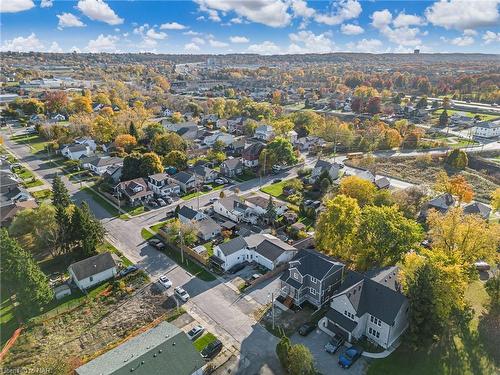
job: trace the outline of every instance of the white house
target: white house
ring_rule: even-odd
[[[182,171],[177,173],[171,177],[174,183],[178,184],[183,192],[186,192],[196,187],[196,178],[194,174]]]
[[[171,179],[169,175],[165,173],[157,173],[148,177],[148,185],[151,190],[156,194],[161,196],[176,195],[181,193],[181,187]]]
[[[498,121],[487,121],[479,123],[477,123],[475,127],[474,134],[476,137],[489,138],[494,138],[500,136],[500,120],[496,120]]]
[[[258,215],[255,209],[256,207],[255,205],[238,196],[234,194],[233,195],[227,196],[221,199],[216,200],[213,205],[214,212],[236,223],[241,222],[247,222],[255,224],[257,221]]]
[[[264,215],[267,211],[268,206],[269,202],[269,199],[260,195],[252,195],[244,197],[247,204],[250,203],[253,205],[252,207],[254,211],[257,215]],[[284,202],[274,199],[273,200],[274,210],[278,216],[282,215],[288,210],[288,206]]]
[[[261,125],[256,128],[254,135],[254,137],[261,140],[266,142],[272,139],[275,135],[273,127],[269,125]]]
[[[78,288],[83,291],[91,287],[114,277],[117,273],[117,266],[110,252],[105,252],[72,264],[67,268],[71,278]]]
[[[74,144],[72,145],[67,145],[61,150],[61,154],[66,157],[72,160],[78,160],[84,157],[88,157],[93,153],[88,145],[78,144]]]
[[[212,146],[218,141],[222,142],[226,147],[234,141],[234,136],[231,134],[218,131],[205,137],[203,141],[204,144],[210,147]]]
[[[118,157],[113,157],[107,156],[101,157],[97,156],[97,157],[90,158],[82,160],[82,166],[85,168],[90,170],[96,174],[101,176],[107,171],[109,167],[118,166],[123,166],[123,159]]]
[[[237,264],[245,262],[255,262],[265,267],[270,270],[281,264],[288,262],[295,256],[298,250],[294,247],[269,234],[253,234],[246,237],[237,237],[230,241],[218,245],[214,247],[214,255],[218,261],[214,263],[226,272]]]
[[[330,335],[337,334],[343,336],[350,342],[360,339],[362,336],[386,349],[393,345],[407,329],[408,323],[409,302],[407,298],[401,293],[397,279],[398,267],[388,267],[381,270],[373,271],[363,275],[353,271],[349,272],[337,292],[332,297],[329,310],[324,318],[319,321],[318,327]]]
[[[316,163],[312,171],[310,178],[310,182],[315,182],[323,173],[327,173],[332,180],[337,179],[340,175],[341,170],[345,167],[341,164],[337,163],[331,163],[327,161],[319,159]]]
[[[90,150],[94,152],[96,151],[97,146],[95,142],[92,138],[88,137],[81,137],[74,140],[75,145],[76,144],[79,144],[89,146]]]
[[[178,213],[178,218],[182,223],[187,224],[191,224],[195,222],[199,221],[205,218],[206,216],[203,212],[195,210],[192,208],[184,205],[180,209]]]

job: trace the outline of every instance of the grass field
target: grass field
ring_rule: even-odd
[[[191,193],[181,197],[184,200],[190,200],[190,199],[210,193],[214,191],[216,191],[220,190],[224,188],[224,185],[219,185],[209,184],[213,189],[209,191],[200,191]]]
[[[134,264],[133,263],[132,261],[131,261],[122,253],[111,244],[108,242],[104,242],[103,244],[99,246],[98,251],[101,252],[99,253],[108,251],[115,254],[119,257],[122,262],[123,267],[127,267]]]
[[[464,328],[456,327],[450,327],[449,335],[444,335],[441,341],[424,350],[413,351],[409,346],[404,344],[387,358],[373,361],[368,370],[367,375],[387,375],[396,374],[415,375],[426,374],[434,375],[449,374],[472,375],[483,375],[498,374],[499,370],[487,353],[493,352],[499,348],[490,348],[490,351],[486,350],[485,344],[478,333],[478,324],[480,316],[484,313],[489,300],[481,281],[472,282],[466,292],[466,298],[474,309],[475,315],[471,322],[469,327]],[[493,331],[488,334],[495,335],[499,333]]]
[[[51,199],[52,195],[52,191],[49,189],[45,189],[43,190],[35,191],[30,194],[36,199],[36,200],[40,202],[42,201]]]
[[[193,344],[196,350],[200,352],[208,345],[213,342],[217,339],[216,336],[209,332],[208,332],[201,337],[195,340]]]
[[[285,180],[278,183],[273,184],[265,186],[266,187],[261,188],[261,191],[270,195],[274,197],[279,198],[281,197],[283,193],[283,189],[288,182],[289,181]]]
[[[92,189],[88,187],[85,187],[81,190],[88,194],[111,215],[114,216],[120,215],[118,209],[114,206],[106,199],[101,196]]]
[[[11,139],[12,140],[17,143],[23,143],[29,145],[33,154],[44,150],[48,142],[44,140],[38,135],[34,134],[26,135],[22,134],[24,135],[20,135],[12,136]]]
[[[495,119],[499,117],[498,115],[494,115],[478,113],[465,111],[455,110],[448,109],[447,112],[449,116],[451,116],[456,113],[472,118],[479,114],[481,120],[483,121],[487,121]],[[443,109],[438,109],[433,112],[433,117],[437,118],[443,111]]]

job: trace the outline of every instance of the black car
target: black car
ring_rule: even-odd
[[[221,350],[223,346],[221,342],[222,341],[216,340],[206,346],[201,352],[201,356],[207,360],[212,358],[216,356]]]
[[[136,266],[134,264],[123,269],[119,272],[119,276],[121,276],[122,277],[127,275],[138,270],[139,268]]]
[[[283,181],[281,178],[276,178],[278,179],[275,179],[271,182],[275,183],[279,183]]]
[[[241,264],[237,264],[230,268],[228,271],[230,274],[234,274],[246,267],[245,266],[243,263],[239,263]]]
[[[303,336],[306,336],[313,331],[316,327],[317,326],[313,323],[305,323],[298,329],[298,333]]]
[[[165,248],[165,244],[163,242],[156,238],[150,238],[152,239],[148,240],[148,244],[160,250]]]

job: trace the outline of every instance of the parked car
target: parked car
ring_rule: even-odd
[[[148,244],[160,250],[165,248],[165,245],[162,241],[157,238],[152,238],[148,240]]]
[[[211,359],[217,355],[221,350],[223,346],[220,340],[215,340],[206,346],[201,352],[201,356],[205,359]]]
[[[172,285],[172,283],[170,279],[168,279],[165,275],[161,275],[158,281],[160,284],[161,285],[167,289],[169,289]]]
[[[157,208],[159,206],[158,203],[153,200],[151,200],[147,203],[153,208]]]
[[[174,289],[174,291],[175,295],[179,297],[183,302],[187,302],[190,297],[188,293],[181,287],[179,286]]]
[[[215,183],[219,185],[225,184],[224,183],[224,181],[222,179],[218,178],[214,180]]]
[[[197,325],[194,327],[189,331],[187,333],[188,338],[193,341],[194,340],[202,335],[205,329],[200,325]]]
[[[230,268],[228,271],[230,274],[234,274],[243,269],[244,267],[245,269],[245,264],[241,263],[239,264],[237,264]]]
[[[490,266],[487,262],[483,261],[478,261],[474,263],[474,265],[478,271],[489,271],[491,267]]]
[[[342,336],[338,335],[334,335],[325,346],[324,348],[327,353],[333,354],[337,352],[340,347],[344,344],[345,340]]]
[[[310,333],[316,328],[316,324],[308,322],[308,323],[303,324],[298,330],[298,333],[302,336],[306,336]]]
[[[362,349],[354,346],[352,346],[344,351],[339,357],[338,363],[340,367],[346,369],[351,367],[361,355],[362,353]]]
[[[271,182],[275,183],[279,183],[283,181],[282,180],[281,178],[276,178],[278,179],[275,179]]]
[[[162,198],[158,198],[157,201],[158,205],[162,207],[166,206],[167,204]]]
[[[209,203],[213,203],[217,201],[219,199],[216,197],[211,198],[209,199]]]
[[[173,199],[171,197],[167,196],[168,197],[163,198],[167,204],[171,204],[173,201]]]
[[[213,190],[212,186],[208,185],[203,185],[202,188],[203,191],[209,191]]]
[[[140,268],[134,265],[131,265],[121,270],[118,275],[121,277],[125,276],[129,274],[138,270]]]

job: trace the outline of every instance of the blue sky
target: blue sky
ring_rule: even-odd
[[[380,1],[339,0],[335,1],[287,0],[188,0],[180,1],[128,0],[0,0],[2,41],[0,50],[70,52],[141,52],[170,53],[241,53],[248,52],[266,54],[297,53],[321,53],[341,51],[382,53],[387,52],[409,52],[418,47],[423,52],[473,52],[500,53],[500,0]]]

